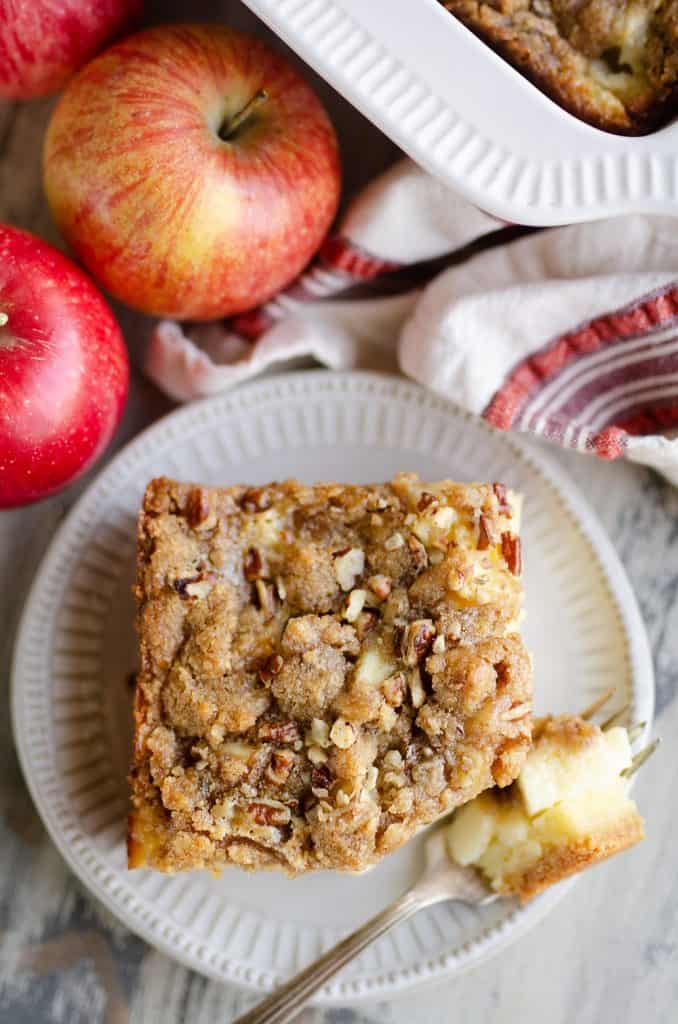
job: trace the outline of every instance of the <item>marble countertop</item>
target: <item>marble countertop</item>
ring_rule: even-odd
[[[529,1024],[547,1017],[552,1024],[607,1024],[613,1022],[659,1024],[675,1019],[678,1000],[678,844],[675,829],[674,770],[678,776],[678,749],[672,742],[678,719],[678,491],[648,471],[624,464],[603,464],[581,456],[556,453],[598,512],[630,576],[649,632],[657,679],[657,731],[665,742],[641,774],[635,792],[647,822],[648,838],[639,847],[582,878],[571,895],[531,932],[492,961],[452,981],[391,1002],[325,1011],[306,1010],[302,1024],[439,1024],[455,1020]],[[17,622],[30,581],[57,525],[88,480],[61,495],[26,509],[0,512],[0,877],[0,1020],[20,1024],[181,1024],[228,1024],[253,1001],[251,997],[213,983],[171,961],[128,932],[74,879],[51,843],[31,803],[14,753],[8,710],[9,667]],[[40,187],[40,147],[52,100],[20,105],[0,104],[0,219],[30,229],[58,244]],[[348,193],[389,164],[397,153],[392,144],[323,83],[317,83],[340,131]],[[135,370],[129,406],[112,451],[173,406]],[[192,18],[223,17],[241,27],[253,27],[257,20],[238,2],[193,0]],[[149,321],[118,308],[134,361],[148,332]],[[156,2],[147,5],[153,21],[185,16],[185,4]]]

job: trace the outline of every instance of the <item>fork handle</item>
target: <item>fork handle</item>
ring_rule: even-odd
[[[237,1019],[233,1024],[286,1024],[299,1011],[314,992],[366,947],[396,924],[407,919],[426,904],[414,892],[409,891],[333,947],[326,953],[279,988],[250,1011]]]

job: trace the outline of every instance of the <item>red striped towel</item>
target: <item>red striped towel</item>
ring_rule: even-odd
[[[633,216],[530,233],[515,240],[516,232],[447,190],[407,160],[373,182],[352,204],[335,234],[328,238],[313,264],[293,285],[258,309],[225,322],[187,328],[165,321],[154,330],[146,357],[146,372],[171,396],[183,400],[219,392],[272,366],[309,357],[332,368],[369,367],[395,368],[488,420],[495,427],[532,433],[567,447],[609,459],[623,456],[654,467],[678,484],[678,440],[670,439],[678,424],[678,222],[668,217]],[[492,233],[493,246],[474,252],[471,244]],[[441,270],[442,258],[456,253],[451,266]],[[375,285],[388,283],[388,295],[379,295]]]

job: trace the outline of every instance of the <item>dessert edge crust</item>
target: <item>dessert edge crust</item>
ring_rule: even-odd
[[[555,846],[541,857],[535,866],[520,873],[506,876],[502,890],[505,896],[517,895],[522,903],[526,903],[552,885],[631,847],[644,838],[644,822],[637,812],[630,812],[616,823],[614,828],[598,831],[579,840]]]
[[[279,868],[292,875],[317,868],[364,871],[427,824],[491,786],[511,784],[521,769],[531,740],[531,662],[516,629],[522,597],[518,501],[500,484],[421,483],[416,476],[403,474],[384,485],[303,485],[294,481],[257,488],[216,489],[158,479],[148,485],[139,519],[136,593],[141,661],[134,706],[135,732],[127,864],[167,871],[202,868],[218,871],[229,863],[250,869]]]

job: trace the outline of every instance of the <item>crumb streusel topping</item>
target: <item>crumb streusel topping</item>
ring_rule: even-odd
[[[445,6],[571,112],[602,129],[636,134],[655,128],[678,104],[678,0],[441,0]]]
[[[360,871],[401,845],[419,828],[491,786],[511,784],[529,751],[531,728],[531,664],[518,632],[522,590],[518,502],[502,485],[427,483],[404,473],[388,484],[363,486],[287,482],[255,488],[216,489],[158,479],[148,486],[139,523],[137,594],[141,660],[135,707],[136,725],[128,863],[171,871],[199,867],[217,870],[229,863],[248,868],[280,868],[291,874],[319,868]]]

